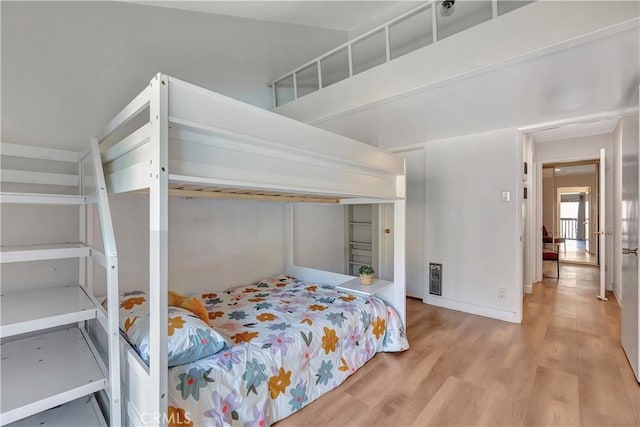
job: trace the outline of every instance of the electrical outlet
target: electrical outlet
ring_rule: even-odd
[[[506,293],[506,289],[504,288],[498,288],[497,293],[498,300],[499,299],[505,299]]]

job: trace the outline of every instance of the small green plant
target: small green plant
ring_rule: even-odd
[[[362,275],[372,275],[376,272],[375,271],[373,267],[368,265],[364,265],[359,268],[359,274]]]

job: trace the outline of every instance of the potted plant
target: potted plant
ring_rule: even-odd
[[[364,265],[359,268],[360,280],[360,282],[364,285],[370,285],[372,282],[375,271],[372,266],[366,265]]]

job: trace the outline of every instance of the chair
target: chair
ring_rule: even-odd
[[[555,239],[551,236],[549,234],[546,228],[547,227],[543,225],[543,244],[552,244],[554,243],[563,245],[563,252],[566,256],[566,249],[565,238],[561,237],[555,237]]]
[[[557,279],[559,279],[559,253],[556,251],[550,251],[543,249],[543,261],[554,261],[556,262],[557,270]]]

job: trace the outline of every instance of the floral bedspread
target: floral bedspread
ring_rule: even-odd
[[[203,294],[202,298],[208,310],[211,326],[235,343],[231,348],[196,362],[171,368],[169,372],[169,420],[178,425],[203,425],[220,426],[235,425],[249,427],[269,425],[291,414],[338,385],[380,351],[401,351],[409,348],[404,329],[397,312],[377,298],[353,294],[324,285],[305,283],[287,276],[280,276],[249,286],[236,287],[217,294]]]

